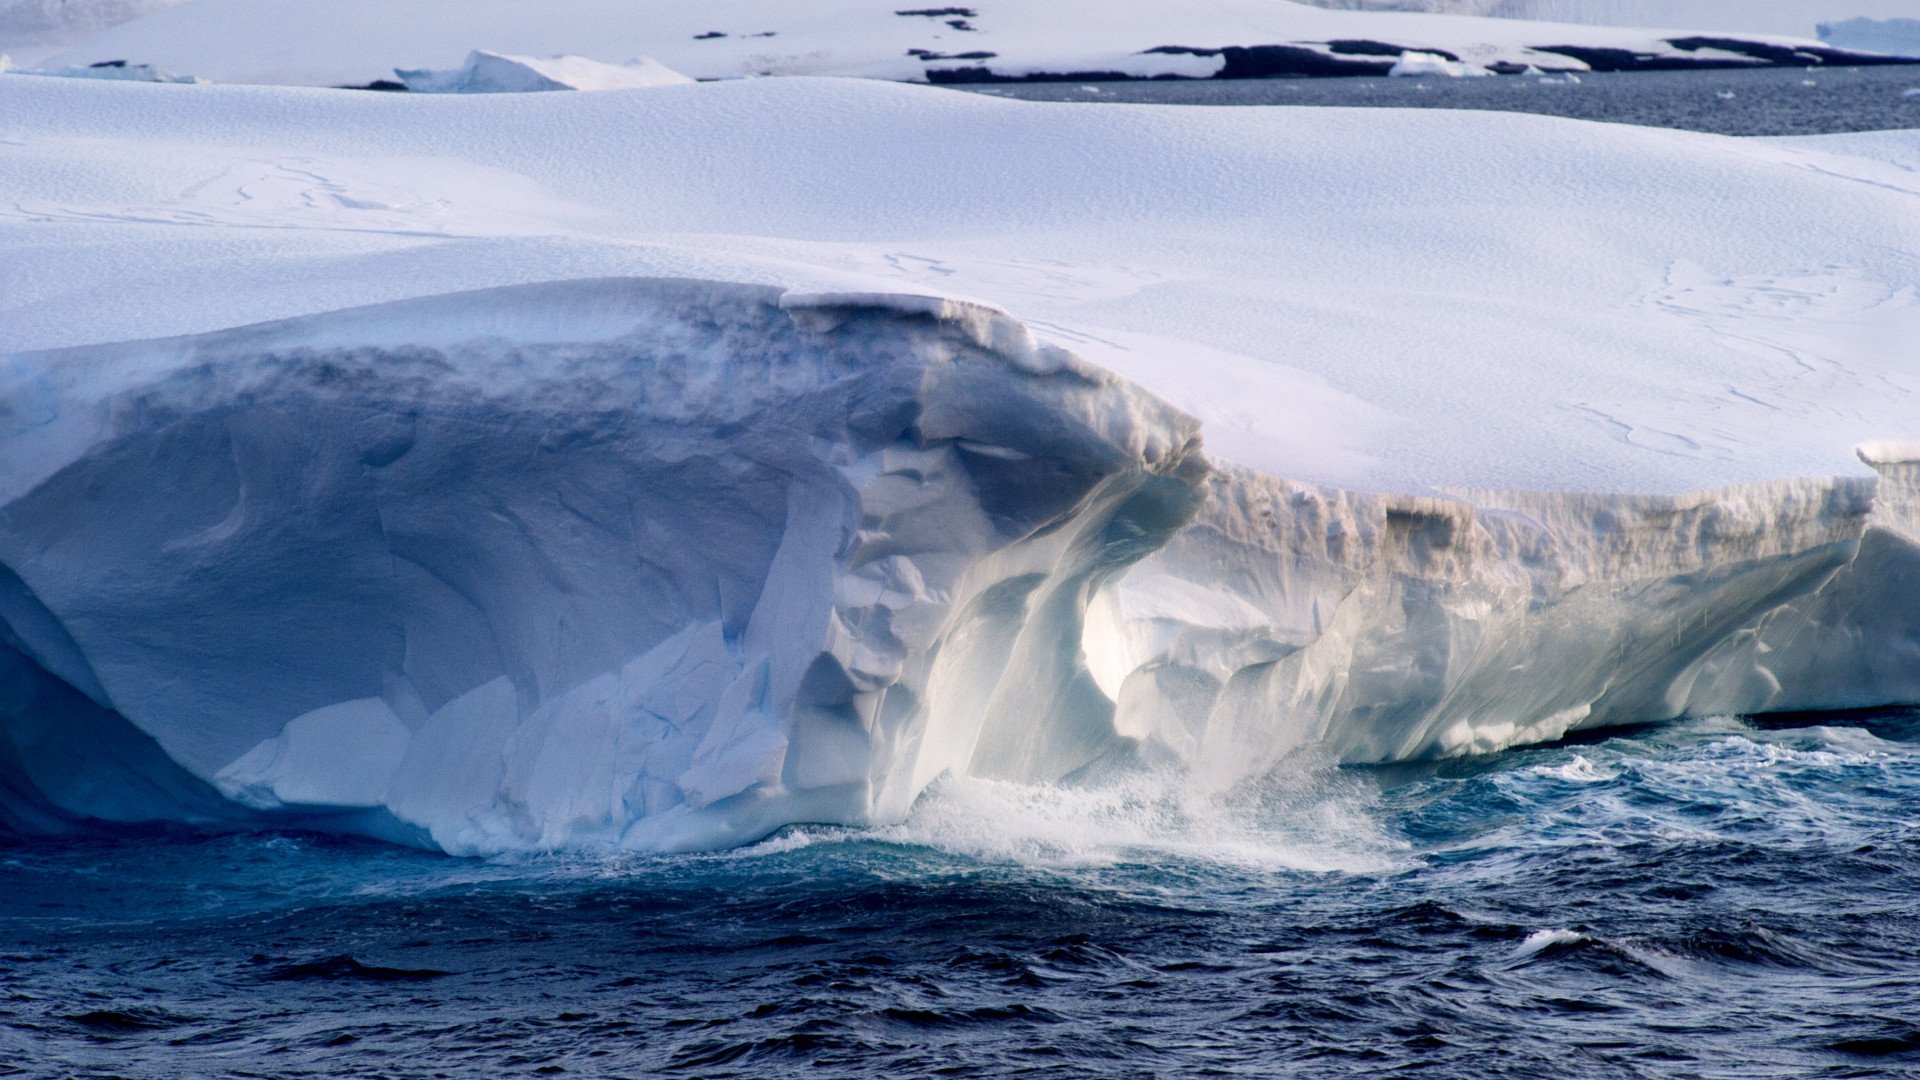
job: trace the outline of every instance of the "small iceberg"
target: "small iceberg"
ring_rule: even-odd
[[[1436,53],[1413,51],[1404,51],[1388,72],[1388,76],[1399,77],[1436,76],[1455,77],[1471,77],[1492,76],[1492,72],[1480,66],[1452,59]]]
[[[471,52],[463,66],[454,70],[396,69],[396,74],[409,91],[425,93],[512,93],[563,90],[618,90],[693,83],[692,79],[644,56],[620,64],[606,63],[571,54],[541,59],[478,50]]]
[[[1817,31],[1820,40],[1830,46],[1849,50],[1880,53],[1904,57],[1920,57],[1920,18],[1897,18],[1879,19],[1858,17],[1835,22],[1818,24]]]

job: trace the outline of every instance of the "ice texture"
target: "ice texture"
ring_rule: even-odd
[[[235,801],[263,811],[380,808],[450,851],[605,841],[664,847],[732,843],[789,821],[896,817],[934,774],[965,770],[994,680],[1010,682],[1008,710],[1074,706],[1090,690],[1071,650],[1073,623],[1096,584],[1151,549],[1191,511],[1199,476],[1192,419],[983,308],[677,282],[574,282],[415,301],[194,338],[15,358],[0,394],[33,421],[0,434],[0,564],[21,584],[6,616],[11,651],[154,739],[173,761]],[[1064,774],[1099,749],[1084,739],[1023,757],[1030,771]]]

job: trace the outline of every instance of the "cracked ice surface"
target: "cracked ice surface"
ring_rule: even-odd
[[[0,83],[0,323],[12,348],[0,368],[0,816],[13,823],[270,815],[466,851],[603,843],[672,848],[736,843],[793,820],[891,821],[940,773],[1052,780],[1107,761],[1169,761],[1222,785],[1301,746],[1360,762],[1491,750],[1588,726],[1693,713],[1920,701],[1920,453],[1914,452],[1916,219],[1905,138],[1753,142],[1515,116],[1045,106],[816,79],[467,101],[20,79]]]

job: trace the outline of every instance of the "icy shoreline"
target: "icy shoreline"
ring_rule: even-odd
[[[1668,497],[1469,493],[1456,499],[1348,493],[1248,471],[1203,454],[1199,421],[990,309],[932,297],[792,292],[703,281],[554,282],[401,302],[186,338],[15,355],[0,372],[0,552],[6,735],[0,813],[13,825],[262,815],[470,853],[607,844],[668,850],[740,844],[793,821],[892,822],[940,774],[1051,781],[1103,762],[1168,763],[1225,786],[1307,745],[1357,763],[1493,750],[1592,726],[1712,713],[1920,702],[1920,613],[1907,602],[1920,575],[1920,454],[1900,443],[1862,448],[1879,477],[1777,481]]]

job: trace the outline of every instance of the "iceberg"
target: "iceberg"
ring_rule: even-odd
[[[1708,712],[1841,707],[1920,699],[1920,447],[1871,443],[1860,452],[1879,478],[1785,481],[1668,497],[1479,492],[1453,499],[1344,492],[1254,472],[1208,456],[1200,421],[985,306],[921,295],[808,293],[694,280],[568,281],[413,300],[183,338],[14,356],[0,385],[0,557],[4,670],[0,806],[12,820],[265,814],[469,853],[600,844],[676,850],[741,844],[794,821],[892,822],[941,774],[1049,781],[1118,762],[1171,764],[1227,785],[1309,745],[1356,763],[1489,751],[1586,727]]]
[[[1920,57],[1920,18],[1894,18],[1878,19],[1857,17],[1819,24],[1817,31],[1821,40],[1833,47],[1905,57]]]
[[[616,65],[571,55],[543,58],[515,56],[475,50],[460,68],[440,71],[397,69],[395,73],[409,91],[427,93],[503,93],[566,90],[619,90],[685,84],[695,81],[645,56]]]
[[[126,821],[299,824],[467,853],[606,845],[659,849],[735,845],[792,822],[896,822],[938,776],[1063,780],[1144,764],[1224,787],[1297,751],[1355,763],[1468,754],[1663,716],[1920,702],[1916,561],[1915,294],[1910,132],[1768,142],[1468,111],[1048,107],[863,80],[736,80],[647,94],[391,95],[1,77],[0,354],[0,824],[32,830]]]
[[[1490,76],[1495,73],[1481,66],[1455,60],[1433,53],[1409,51],[1403,53],[1387,72],[1388,76],[1399,77],[1440,76],[1445,77],[1471,77]],[[1539,69],[1528,66],[1533,73],[1538,73]]]

